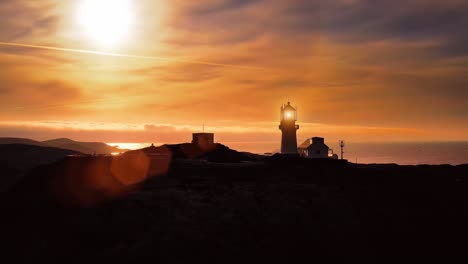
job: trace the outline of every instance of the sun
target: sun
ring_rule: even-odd
[[[134,19],[132,9],[132,0],[81,0],[78,9],[77,18],[78,24],[82,27],[84,34],[102,48],[112,48],[126,40],[129,36]]]

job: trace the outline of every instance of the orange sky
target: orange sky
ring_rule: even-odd
[[[177,1],[129,0],[131,21],[125,36],[114,43],[103,43],[90,36],[80,21],[80,11],[85,1],[43,0],[5,0],[0,2],[2,25],[0,29],[0,86],[0,136],[18,136],[40,139],[59,137],[110,142],[177,142],[190,140],[190,133],[201,129],[202,124],[215,133],[219,142],[261,141],[279,142],[278,118],[280,105],[288,100],[299,107],[299,141],[311,136],[320,135],[332,142],[342,138],[352,141],[468,140],[468,37],[465,32],[468,25],[468,4],[464,1],[389,1],[351,0],[329,1],[289,0],[223,0]],[[102,17],[121,12],[109,4]],[[52,49],[19,46],[14,43],[60,48]],[[110,25],[109,32],[115,36],[119,31]],[[127,56],[112,56],[108,54],[95,54],[101,52]]]

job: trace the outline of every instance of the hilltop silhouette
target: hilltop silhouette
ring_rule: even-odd
[[[43,146],[39,144],[35,145],[23,144],[0,144],[0,169],[1,173],[0,184],[0,192],[4,190],[18,180],[19,178],[30,170],[41,165],[49,164],[61,160],[69,155],[76,155],[81,153],[75,151]],[[31,143],[30,141],[15,141],[18,142],[26,142]]]
[[[0,144],[21,144],[53,147],[71,150],[79,152],[85,154],[105,154],[118,153],[128,151],[124,149],[119,149],[118,147],[110,146],[104,143],[100,142],[84,142],[76,141],[66,138],[62,138],[43,141],[37,141],[29,139],[21,138],[0,138]]]
[[[126,153],[131,153],[137,151],[142,151],[146,153],[170,153],[172,159],[200,159],[208,161],[219,162],[237,162],[253,160],[258,160],[263,159],[261,155],[254,154],[247,152],[241,152],[231,149],[223,144],[217,143],[209,145],[205,147],[190,143],[183,143],[179,144],[165,144],[157,147],[153,146],[148,147],[140,150],[130,151]]]
[[[7,244],[1,248],[22,260],[56,260],[71,263],[82,263],[87,260],[141,262],[145,260],[182,263],[197,261],[236,263],[243,260],[275,262],[296,261],[300,259],[336,259],[354,257],[376,260],[381,256],[395,255],[418,256],[419,260],[437,255],[466,257],[463,241],[468,234],[468,196],[468,165],[411,166],[354,164],[339,160],[276,156],[268,157],[239,152],[217,143],[208,149],[185,143],[140,149],[118,156],[69,156],[57,162],[35,168],[0,197],[0,208],[5,216],[0,219],[0,230]]]
[[[20,144],[29,145],[42,146],[46,146],[46,144],[42,142],[33,140],[32,139],[20,138],[1,137],[0,138],[0,145],[5,144]]]

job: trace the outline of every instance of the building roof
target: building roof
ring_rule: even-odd
[[[298,148],[305,149],[309,146],[310,146],[311,142],[311,141],[310,139],[306,139],[302,144],[300,144]]]
[[[309,138],[302,143],[298,148],[301,149],[307,149],[311,147],[316,148],[325,148],[329,149],[329,148],[324,142],[324,138],[318,137],[312,137],[314,138]]]
[[[295,111],[297,110],[292,106],[291,107],[290,102],[288,102],[288,104],[283,106],[282,109],[284,111],[288,110]]]
[[[204,133],[199,132],[201,133],[194,133],[191,135],[195,136],[208,135],[212,136],[210,135],[214,135],[214,133],[208,133],[202,132]]]

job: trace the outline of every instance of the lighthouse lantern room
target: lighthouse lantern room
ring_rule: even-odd
[[[282,132],[281,151],[282,154],[298,154],[297,145],[297,139],[296,132],[300,126],[295,124],[297,120],[297,108],[294,108],[289,101],[286,105],[282,105],[280,111],[280,123],[279,128]]]

